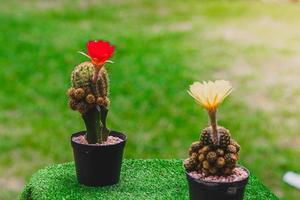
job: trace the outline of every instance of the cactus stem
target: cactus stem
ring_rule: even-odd
[[[99,66],[94,65],[94,70],[93,79],[93,83],[96,83],[98,79],[98,76],[100,71],[103,66],[104,65],[97,65]]]
[[[104,106],[100,106],[101,119],[100,119],[102,123],[101,136],[102,141],[106,141],[109,135],[110,130],[107,128],[106,123],[107,116],[108,112],[108,109]]]
[[[98,111],[98,106],[95,106],[87,111],[86,113],[82,114],[82,117],[85,123],[86,129],[86,138],[89,144],[96,144],[99,137],[101,129],[100,114],[99,109]]]
[[[219,138],[217,129],[217,125],[216,114],[217,110],[208,110],[208,114],[210,119],[210,123],[212,128],[212,136],[213,142],[214,144],[218,144],[219,142]]]

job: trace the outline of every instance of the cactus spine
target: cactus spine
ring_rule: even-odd
[[[102,67],[97,75],[97,79],[94,83],[93,79],[94,73],[95,68],[91,62],[84,62],[76,66],[71,75],[72,87],[68,89],[69,105],[72,110],[76,110],[81,113],[83,119],[87,130],[86,134],[86,138],[89,143],[101,143],[107,140],[109,134],[109,130],[106,126],[106,120],[108,111],[109,99],[108,100],[109,82],[108,75],[104,66]]]

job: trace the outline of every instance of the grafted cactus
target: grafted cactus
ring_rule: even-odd
[[[68,89],[69,105],[72,110],[76,110],[81,113],[83,119],[87,130],[86,135],[86,140],[90,143],[101,143],[107,140],[109,134],[109,130],[106,126],[106,121],[108,110],[109,101],[108,97],[109,89],[109,81],[107,72],[104,65],[108,58],[104,51],[106,60],[102,58],[102,62],[100,64],[99,62],[95,63],[94,60],[99,58],[88,56],[93,62],[84,62],[75,67],[71,75],[71,79],[72,87]],[[87,44],[92,43],[98,45],[96,49],[93,46],[93,50],[97,50],[103,53],[103,50],[99,43],[103,44],[104,42],[106,49],[107,47],[106,42],[101,41],[97,42],[92,41]],[[89,54],[96,53],[89,51]],[[98,53],[97,55],[99,56],[103,55]],[[114,48],[113,46],[109,46],[110,48]],[[110,49],[111,54],[114,53]]]

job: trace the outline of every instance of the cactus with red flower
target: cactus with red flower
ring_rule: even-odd
[[[88,143],[92,144],[105,142],[107,139],[109,134],[109,130],[106,125],[106,120],[108,112],[109,100],[108,96],[109,90],[109,81],[107,72],[105,68],[105,63],[110,62],[109,58],[113,55],[115,47],[108,42],[99,40],[101,41],[89,41],[87,44],[87,54],[80,52],[82,54],[88,57],[90,61],[83,62],[75,67],[71,75],[71,79],[72,87],[68,89],[69,105],[71,109],[80,112],[84,121],[86,128],[86,134],[85,136]]]

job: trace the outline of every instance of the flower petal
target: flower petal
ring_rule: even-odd
[[[115,46],[111,45],[109,42],[100,40],[101,41],[89,41],[87,44],[88,57],[89,56],[90,56],[92,61],[95,65],[103,65],[106,61],[110,59],[110,58],[113,54],[115,49]]]
[[[216,80],[215,82],[209,81],[208,82],[204,81],[202,83],[198,82],[194,82],[190,87],[189,91],[188,92],[198,103],[208,110],[215,110],[222,102],[231,92],[232,88],[231,84],[227,81],[221,80]]]

